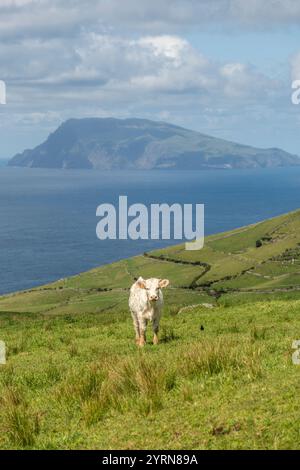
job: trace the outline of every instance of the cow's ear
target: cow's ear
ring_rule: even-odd
[[[146,287],[145,280],[141,277],[140,276],[136,282],[138,286],[139,287],[145,289],[146,289]]]
[[[168,286],[169,284],[169,280],[167,279],[162,279],[164,280],[160,280],[159,283],[160,288],[164,288]]]

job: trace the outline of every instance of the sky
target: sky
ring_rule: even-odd
[[[74,117],[138,117],[165,121],[218,137],[259,147],[278,147],[300,155],[300,107],[291,103],[291,82],[300,78],[300,0],[0,0],[0,79],[6,82],[7,96],[6,105],[0,105],[0,158],[6,159],[27,148],[32,148],[39,144],[65,120]]]

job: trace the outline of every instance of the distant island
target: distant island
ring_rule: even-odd
[[[55,132],[51,133],[46,141],[35,148],[16,155],[9,161],[8,166],[47,168],[115,170],[130,169],[146,170],[159,169],[191,170],[212,169],[226,169],[291,166],[300,165],[300,158],[278,148],[261,149],[224,140],[163,122],[141,119],[86,118],[84,119],[71,119],[61,124]]]

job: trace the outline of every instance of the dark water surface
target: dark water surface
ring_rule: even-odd
[[[169,245],[171,242],[144,240],[132,241],[116,240],[99,241],[96,236],[96,209],[99,204],[106,202],[116,204],[120,195],[127,195],[129,204],[139,202],[148,205],[152,203],[205,203],[205,235],[253,223],[300,207],[300,168],[287,168],[250,170],[182,172],[177,171],[123,172],[106,172],[25,169],[1,167],[0,175],[0,294],[32,287],[87,270],[97,266],[137,254],[149,249]]]

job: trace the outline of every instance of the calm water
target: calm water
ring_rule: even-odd
[[[181,172],[158,171],[148,172],[101,172],[0,168],[0,293],[5,293],[42,284],[157,247],[167,245],[171,242],[157,241],[98,241],[95,231],[97,222],[95,214],[97,205],[107,202],[116,204],[119,195],[128,195],[129,203],[141,202],[145,204],[165,202],[170,204],[175,202],[188,203],[205,203],[205,214],[206,234],[227,230],[251,223],[292,210],[300,207],[300,168],[221,171]]]

